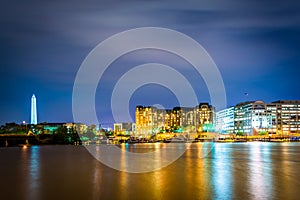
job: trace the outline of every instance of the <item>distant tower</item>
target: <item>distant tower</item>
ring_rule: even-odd
[[[36,102],[36,98],[34,94],[33,93],[31,100],[31,124],[37,124],[37,115]]]

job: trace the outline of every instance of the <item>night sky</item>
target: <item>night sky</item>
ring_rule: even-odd
[[[101,1],[79,0],[42,1],[32,0],[23,1],[17,0],[2,0],[0,4],[0,56],[1,74],[0,123],[30,121],[30,100],[33,93],[37,96],[38,122],[73,122],[72,111],[72,90],[77,71],[88,53],[99,43],[114,34],[130,29],[140,27],[164,27],[179,31],[191,37],[200,43],[210,55],[220,70],[225,86],[228,106],[249,100],[261,100],[268,102],[284,99],[300,99],[299,87],[300,57],[300,4],[297,0],[278,1],[255,0],[249,1],[237,0],[157,1]],[[141,50],[124,55],[114,62],[107,70],[99,83],[96,96],[96,108],[99,122],[105,125],[113,122],[110,107],[110,97],[115,83],[123,74],[134,66],[150,62],[162,63],[173,67],[185,76],[190,82],[197,94],[199,101],[210,101],[207,88],[202,78],[196,75],[189,63],[173,54],[157,50]],[[178,105],[176,98],[168,89],[158,85],[145,85],[137,90],[131,98],[129,107],[133,118],[135,105],[147,105],[160,104],[167,108],[171,108]]]

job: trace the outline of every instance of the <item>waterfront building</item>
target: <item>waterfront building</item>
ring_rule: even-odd
[[[115,123],[114,126],[114,132],[118,134],[122,134],[131,135],[136,133],[136,124],[132,122],[128,122],[124,123]]]
[[[196,121],[195,114],[195,108],[191,107],[174,107],[173,110],[168,111],[172,114],[170,119],[171,121],[171,125],[173,128],[178,127],[195,126],[195,119]]]
[[[142,135],[151,135],[161,131],[174,132],[182,133],[180,132],[196,132],[197,129],[200,132],[210,132],[214,130],[215,108],[207,103],[201,103],[197,106],[193,107],[175,107],[172,109],[159,109],[153,106],[143,107],[145,106],[136,106],[136,130],[137,134]]]
[[[36,126],[37,132],[35,133],[40,134],[42,133],[47,134],[54,134],[59,132],[59,130],[62,130],[64,126],[64,123],[41,123]]]
[[[155,129],[154,128],[154,133],[156,133],[160,131],[164,131],[170,127],[171,127],[171,123],[169,119],[173,116],[169,115],[171,114],[171,110],[167,109],[155,109],[154,118],[156,122]]]
[[[234,108],[233,106],[219,111],[216,114],[216,119],[215,128],[216,132],[224,134],[229,134],[234,133]]]
[[[258,101],[246,102],[240,103],[235,106],[234,115],[234,133],[238,134],[249,135],[261,135],[274,134],[287,135],[295,133],[300,133],[300,101],[292,100],[281,100],[270,103],[266,103],[262,101]]]
[[[200,103],[199,105],[195,107],[194,111],[195,115],[195,125],[197,129],[198,132],[213,132],[215,128],[215,120],[216,116],[215,107],[206,103]]]
[[[195,111],[194,113],[195,108],[185,107],[181,107],[182,113],[182,122],[181,126],[186,127],[193,127],[191,126],[195,127],[195,122],[196,118]]]
[[[114,123],[114,132],[117,133],[121,133],[122,131],[122,124],[120,123]]]
[[[265,102],[261,101],[253,101],[249,102],[243,102],[236,105],[234,111],[234,133],[242,135],[261,135],[269,133],[272,133],[273,127],[273,119],[276,117],[273,109],[271,109],[275,107],[271,104],[266,104]]]
[[[158,126],[157,119],[158,115],[157,108],[153,106],[146,106],[148,107],[141,106],[137,106],[136,109],[136,133],[139,135],[148,136],[154,134],[158,130]]]
[[[262,135],[279,134],[284,135],[296,133],[300,133],[300,101],[292,101],[282,100],[268,103],[258,100],[239,103],[236,106],[227,108],[216,113],[215,108],[207,103],[201,103],[193,108],[185,107],[175,107],[172,109],[163,110],[152,106],[147,107],[137,106],[136,111],[136,130],[137,134],[150,135],[157,133],[160,131],[177,132],[197,131],[198,132],[211,132],[216,131],[220,133],[234,133],[240,135]]]
[[[171,109],[166,109],[164,113],[162,112],[160,112],[160,120],[158,122],[161,124],[157,127],[161,128],[161,130],[166,131],[171,130],[173,126],[175,121],[176,121],[175,116]]]
[[[36,98],[34,94],[33,93],[31,100],[31,124],[36,125],[37,123],[37,111],[36,102]]]
[[[277,134],[284,135],[292,134],[296,133],[300,134],[300,101],[298,100],[281,100],[273,102],[272,103],[275,108],[276,106],[276,111],[277,115],[276,116],[274,129],[275,128],[277,132]]]
[[[88,132],[89,130],[90,132],[92,131],[92,127],[95,127],[95,125],[88,126],[84,124],[80,123],[71,123],[73,122],[67,123],[52,123],[45,122],[34,125],[33,127],[35,131],[35,134],[55,134],[60,133],[73,134],[77,133],[78,134],[83,134]],[[94,132],[97,130],[93,131]]]
[[[136,132],[136,123],[130,122],[123,122],[122,124],[122,128],[125,132],[125,134],[135,134]]]

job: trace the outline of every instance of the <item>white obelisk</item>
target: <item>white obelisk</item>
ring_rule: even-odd
[[[31,124],[37,124],[37,113],[36,102],[36,98],[34,94],[33,93],[31,100]]]

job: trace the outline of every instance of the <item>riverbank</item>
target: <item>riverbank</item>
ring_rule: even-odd
[[[59,144],[66,145],[70,144],[72,145],[76,144],[78,145],[82,144],[81,140],[77,134],[68,134],[70,135],[62,134],[57,134],[49,135],[51,134],[36,135],[30,134],[32,135],[20,134],[0,134],[0,147],[11,147],[20,146],[41,145],[48,145]]]
[[[254,142],[300,142],[300,137],[290,137],[286,136],[284,137],[280,136],[274,137],[248,137],[226,138],[200,138],[192,139],[176,138],[172,138],[161,140],[156,140],[144,138],[139,138],[124,140],[118,140],[114,138],[101,139],[97,140],[90,140],[82,141],[77,134],[69,135],[61,135],[57,134],[51,135],[47,134],[41,135],[35,135],[13,134],[0,134],[0,147],[24,146],[39,145],[75,145],[106,144],[120,144],[125,143],[129,144],[142,143],[197,143],[206,142],[229,143]]]

